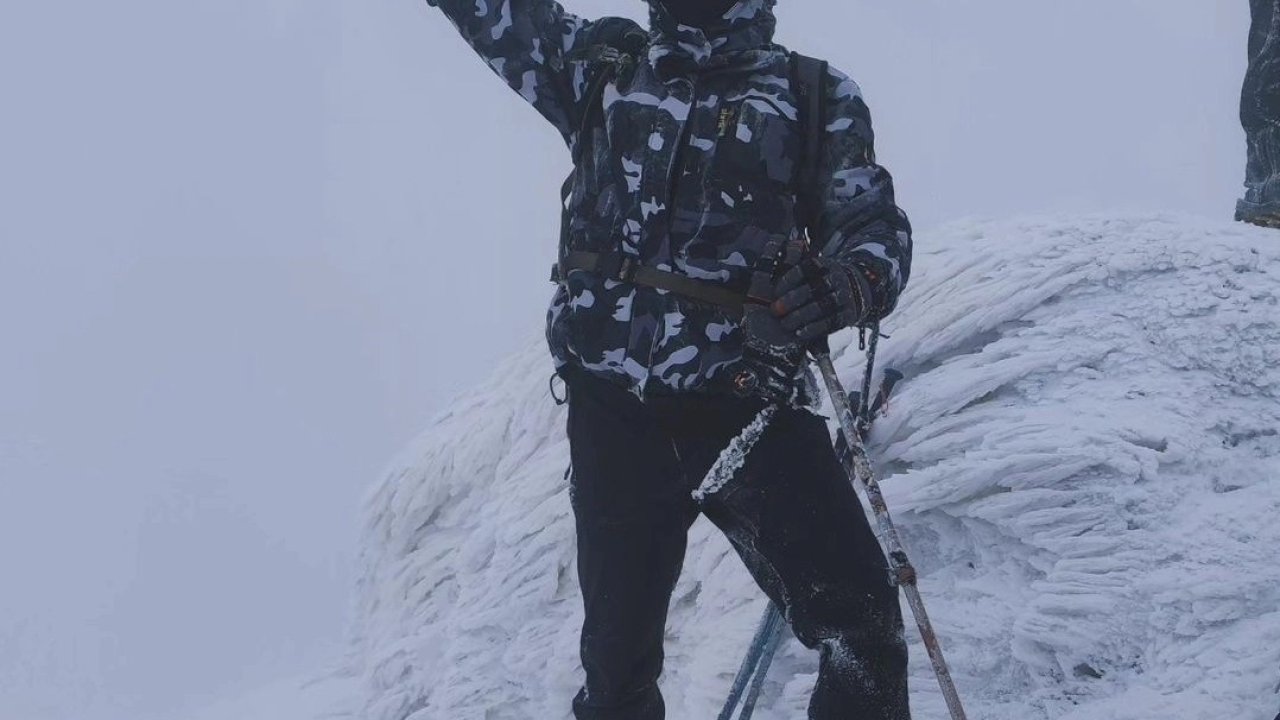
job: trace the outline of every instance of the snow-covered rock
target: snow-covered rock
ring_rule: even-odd
[[[953,225],[919,236],[915,276],[881,346],[884,363],[906,372],[907,380],[871,438],[889,502],[922,575],[921,585],[973,718],[1096,720],[1271,720],[1280,701],[1272,692],[1280,675],[1280,239],[1273,231],[1181,217],[1067,218]],[[565,720],[579,677],[576,634],[581,615],[573,565],[574,538],[567,493],[563,413],[547,395],[549,364],[540,343],[532,343],[483,387],[460,400],[417,440],[369,496],[357,632],[366,720]],[[673,599],[664,687],[673,720],[714,718],[765,602],[728,545],[708,523],[694,528],[683,577]],[[758,718],[802,719],[817,661],[792,640],[777,659]],[[916,720],[947,717],[913,629],[912,694]],[[838,365],[851,382],[860,374],[861,355],[842,337]]]

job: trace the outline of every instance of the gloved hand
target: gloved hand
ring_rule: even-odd
[[[772,404],[795,405],[800,401],[799,390],[804,374],[806,350],[793,333],[784,328],[779,320],[763,304],[747,308],[743,323],[744,333],[743,355],[740,364],[732,376],[733,389],[739,396],[760,398]]]
[[[870,287],[866,278],[856,269],[847,267],[830,258],[809,256],[788,270],[777,282],[771,307],[773,315],[781,320],[781,325],[805,345],[823,339],[835,332],[858,324],[865,320],[870,298]]]

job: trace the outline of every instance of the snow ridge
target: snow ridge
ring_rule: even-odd
[[[1280,436],[1280,245],[1273,231],[1164,215],[1130,218],[1060,218],[952,225],[919,237],[915,277],[880,346],[883,363],[907,374],[888,414],[879,419],[868,443],[971,716],[990,719],[1147,720],[1151,718],[1271,720],[1280,701],[1271,693],[1280,672]],[[573,569],[573,526],[567,491],[563,413],[546,394],[549,365],[538,342],[509,361],[487,386],[463,398],[412,445],[369,495],[356,647],[366,720],[566,720],[579,679],[576,633],[581,614]],[[685,571],[673,598],[664,689],[671,718],[713,718],[765,603],[730,548],[709,523],[700,521],[692,531]],[[757,717],[772,720],[802,718],[817,660],[792,639],[779,654]],[[917,720],[947,717],[923,651],[911,630],[913,707]],[[836,338],[837,367],[847,379],[859,378],[861,357],[846,336]]]

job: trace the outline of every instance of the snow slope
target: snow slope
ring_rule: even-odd
[[[1280,668],[1280,235],[1250,227],[1179,217],[1049,219],[952,225],[919,237],[915,278],[882,346],[885,362],[906,372],[907,381],[871,439],[888,497],[922,574],[922,586],[973,718],[1095,720],[1271,720],[1280,701],[1273,693]],[[567,455],[562,412],[547,396],[548,360],[536,342],[435,421],[369,495],[357,631],[365,720],[564,720],[578,681],[576,633],[581,613],[573,568],[573,532],[564,477]],[[724,540],[704,521],[693,530],[685,572],[674,596],[665,687],[673,720],[713,718],[765,602]],[[801,719],[817,662],[792,640],[779,656],[759,718]],[[917,720],[944,718],[945,711],[913,629],[913,705]],[[862,360],[845,336],[837,365],[852,381]]]

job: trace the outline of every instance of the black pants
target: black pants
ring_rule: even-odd
[[[1241,120],[1246,133],[1248,147],[1245,196],[1237,204],[1236,219],[1280,228],[1280,0],[1250,0],[1252,21],[1248,42],[1248,67],[1243,85],[1241,103]]]
[[[663,665],[663,641],[669,601],[683,564],[688,530],[701,511],[725,533],[760,586],[784,611],[796,636],[808,647],[820,650],[820,672],[808,714],[813,720],[908,720],[905,646],[897,589],[890,584],[886,560],[834,451],[824,420],[804,410],[781,410],[755,446],[739,476],[700,506],[690,497],[726,445],[756,416],[763,405],[745,400],[693,396],[638,399],[626,390],[579,372],[566,372],[569,395],[568,429],[573,467],[571,491],[578,533],[578,571],[586,610],[580,648],[587,682],[573,702],[577,720],[662,720],[666,714],[657,683]]]

